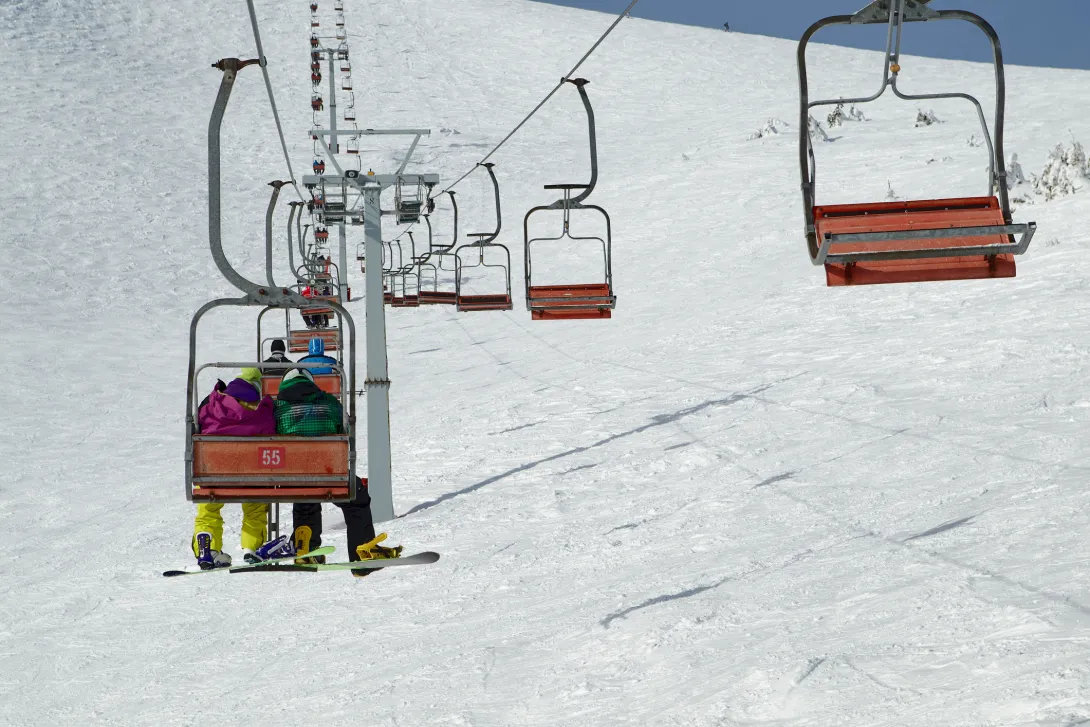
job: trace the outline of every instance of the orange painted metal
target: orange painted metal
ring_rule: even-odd
[[[349,444],[346,437],[319,438],[282,436],[253,438],[225,438],[210,436],[193,435],[193,501],[235,502],[269,498],[281,500],[290,498],[343,499],[348,495],[348,466]],[[332,481],[313,481],[315,475],[344,478]],[[229,479],[238,477],[251,478],[243,483]]]
[[[826,234],[847,234],[1006,225],[999,202],[995,197],[981,197],[922,201],[899,201],[865,204],[816,206],[814,212],[819,244]],[[825,266],[828,286],[836,286],[1016,277],[1016,268],[1013,254],[990,256],[978,255],[958,257],[865,261],[845,264],[828,262]],[[893,250],[940,249],[1009,243],[1006,234],[974,237],[835,243],[828,250],[831,255],[858,252],[877,252]]]
[[[532,319],[537,320],[607,319],[612,317],[609,302],[611,296],[608,284],[533,286],[528,289],[528,297],[531,309]],[[601,306],[593,307],[597,301],[595,299],[604,300]]]
[[[341,392],[342,386],[341,377],[336,374],[319,374],[313,376],[315,384],[322,390],[331,394],[339,396]],[[277,396],[282,377],[278,376],[265,376],[261,378],[261,389],[262,395]]]
[[[421,290],[419,294],[419,302],[422,304],[457,304],[457,296],[456,292],[432,291]]]
[[[308,350],[310,338],[320,338],[324,342],[326,350],[337,350],[338,343],[339,329],[335,328],[325,328],[323,329],[305,329],[293,330],[289,332],[288,348],[290,352],[302,352]]]
[[[467,311],[508,310],[512,308],[512,298],[508,295],[505,294],[501,295],[464,295],[457,298],[457,304],[460,310]]]

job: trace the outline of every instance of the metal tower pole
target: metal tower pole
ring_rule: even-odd
[[[382,260],[381,219],[380,201],[382,186],[378,181],[367,180],[361,184],[364,206],[365,257],[369,262],[365,275],[366,347],[366,382],[368,469],[368,488],[371,501],[372,519],[377,523],[391,520],[395,518],[392,495],[391,448],[389,412],[389,385],[387,361],[384,299],[382,265],[376,262]]]
[[[333,49],[327,49],[329,83],[330,91],[329,95],[330,99],[329,107],[330,121],[329,130],[334,132],[329,138],[329,146],[331,153],[335,154],[339,153],[339,138],[336,133],[337,129],[336,78],[335,68],[336,69],[335,57],[336,53]]]
[[[347,252],[346,229],[343,216],[339,226],[339,239],[340,255],[338,275],[339,298],[342,305],[346,305],[348,301],[347,268]]]

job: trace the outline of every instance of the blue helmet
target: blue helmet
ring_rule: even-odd
[[[319,356],[324,355],[324,341],[320,338],[312,338],[309,342],[308,350],[310,355],[315,356]]]

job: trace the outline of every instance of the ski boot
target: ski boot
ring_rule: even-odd
[[[356,553],[360,561],[366,561],[399,558],[404,546],[386,547],[379,544],[388,537],[386,533],[380,533],[372,540],[357,547]],[[353,576],[359,578],[368,576],[373,572],[382,569],[378,568],[351,570]]]
[[[300,556],[304,556],[311,551],[311,547],[310,543],[312,536],[312,529],[308,526],[301,526],[295,529],[293,536],[294,546],[296,554]],[[297,557],[294,562],[297,565],[325,564],[326,560],[324,555],[309,557]]]
[[[244,558],[246,562],[251,564],[264,562],[270,559],[277,559],[295,555],[296,550],[286,534],[275,539],[268,541],[255,550],[244,549]]]
[[[198,566],[202,570],[210,570],[216,568],[229,567],[233,563],[229,554],[211,548],[212,538],[211,534],[206,532],[200,532],[195,537],[195,548]]]

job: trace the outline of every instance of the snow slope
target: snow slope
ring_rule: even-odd
[[[260,721],[330,725],[943,725],[1060,727],[1090,721],[1090,550],[1085,490],[1090,413],[1089,192],[1018,210],[1041,229],[1015,280],[828,290],[804,253],[797,188],[793,43],[627,19],[584,68],[599,122],[601,178],[594,199],[613,215],[618,309],[610,322],[532,323],[525,311],[461,316],[445,309],[388,310],[397,522],[388,524],[393,541],[444,553],[438,565],[354,579],[337,575],[161,579],[160,570],[187,562],[192,508],[183,498],[183,398],[188,318],[206,299],[232,292],[214,269],[206,242],[205,135],[222,56],[254,54],[243,1],[7,0],[0,4],[0,61],[10,70],[0,150],[14,177],[2,192],[4,370],[9,389],[0,452],[0,523],[18,557],[0,560],[0,724],[239,725]],[[345,0],[363,127],[430,126],[415,167],[454,180],[515,125],[611,22],[608,16],[515,0]],[[936,104],[943,125],[915,130],[915,107],[879,105],[818,150],[824,202],[982,192],[984,154],[968,145],[973,115]],[[253,278],[261,275],[267,182],[285,174],[259,73],[243,72],[225,123],[225,238],[230,258]],[[586,178],[583,120],[577,96],[567,88],[497,156],[507,240],[518,257],[521,215],[549,198],[540,185]],[[1056,143],[1090,139],[1085,72],[1010,68],[1008,147],[1032,173]],[[297,170],[308,163],[307,3],[259,3],[268,57]],[[878,54],[815,45],[815,96],[872,88],[880,71]],[[986,65],[906,59],[905,83],[990,92]],[[216,318],[200,341],[206,360],[236,359],[253,345],[249,314]],[[492,213],[485,180],[475,174],[458,188],[465,233],[488,228]],[[398,147],[372,145],[365,161],[381,171],[397,160]],[[793,124],[782,135],[747,141],[772,116]],[[325,527],[343,550],[343,522],[331,508]],[[237,539],[237,508],[228,508],[228,543]]]

